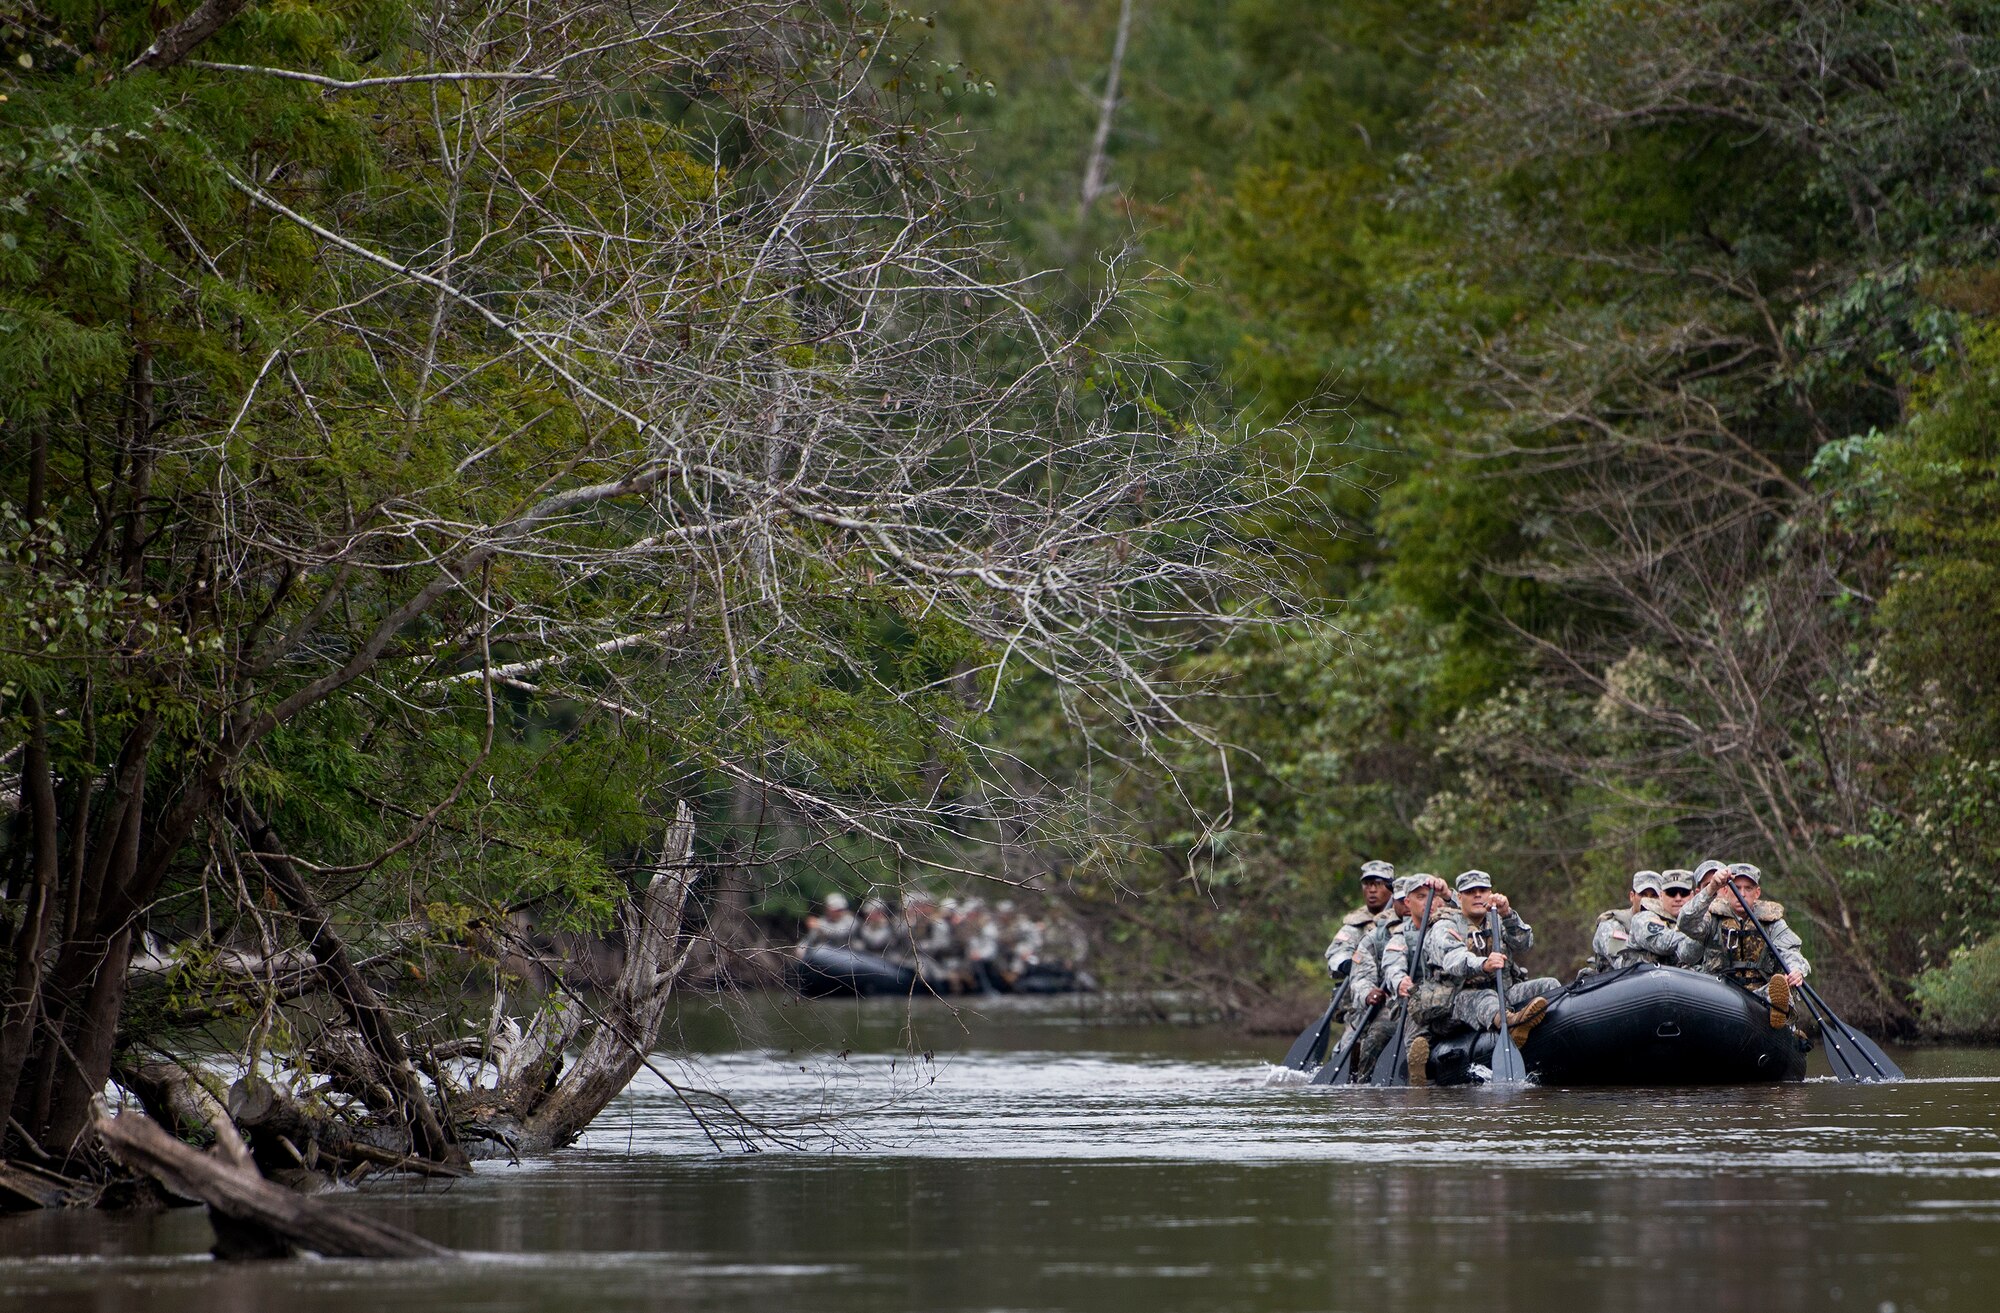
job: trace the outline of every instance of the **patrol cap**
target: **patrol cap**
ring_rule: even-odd
[[[1728,869],[1728,864],[1712,859],[1701,862],[1693,874],[1697,881],[1704,879],[1711,873]]]
[[[844,911],[848,909],[849,905],[847,898],[841,893],[836,892],[828,895],[824,901],[824,906],[827,911]]]
[[[1362,865],[1360,878],[1362,882],[1374,880],[1393,884],[1396,877],[1393,865],[1385,861],[1377,860],[1369,860]]]
[[[1472,869],[1462,873],[1456,878],[1455,887],[1461,893],[1479,889],[1492,889],[1492,881],[1490,875],[1482,870]]]
[[[1727,869],[1732,878],[1746,878],[1761,885],[1761,871],[1755,865],[1748,863],[1733,863]]]
[[[1635,872],[1631,881],[1632,891],[1636,893],[1650,890],[1656,894],[1662,891],[1662,878],[1659,872],[1648,869]]]
[[[1393,881],[1392,886],[1393,896],[1398,899],[1406,898],[1422,883],[1419,876],[1397,876]]]
[[[1661,892],[1669,893],[1679,890],[1692,891],[1696,882],[1695,874],[1687,869],[1674,868],[1661,873]]]

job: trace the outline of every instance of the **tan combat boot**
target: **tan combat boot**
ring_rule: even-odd
[[[1775,1029],[1782,1029],[1789,1024],[1792,1014],[1790,984],[1787,976],[1781,974],[1772,976],[1767,983],[1767,992],[1769,1003],[1769,1025]]]
[[[1428,1082],[1427,1066],[1430,1055],[1430,1042],[1426,1036],[1420,1035],[1410,1041],[1407,1051],[1407,1057],[1409,1072],[1409,1084],[1413,1086],[1426,1086]]]
[[[1529,1035],[1542,1020],[1548,1008],[1548,1000],[1543,997],[1534,997],[1518,1009],[1508,1014],[1506,1019],[1511,1037],[1517,1047],[1525,1043]]]

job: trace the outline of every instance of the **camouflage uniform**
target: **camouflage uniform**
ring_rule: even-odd
[[[1688,935],[1681,932],[1658,899],[1642,900],[1641,909],[1630,916],[1630,944],[1628,952],[1631,960],[1686,967],[1694,966],[1702,957],[1702,946]]]
[[[1365,1007],[1366,994],[1382,985],[1382,950],[1388,927],[1400,920],[1391,901],[1380,913],[1368,914],[1352,956],[1348,979],[1349,983],[1348,1008],[1350,1015],[1358,1015]],[[1331,947],[1327,958],[1332,969],[1333,957]],[[1349,930],[1349,924],[1343,923],[1342,934]]]
[[[1378,925],[1363,942],[1350,983],[1349,1026],[1358,1025],[1368,1012],[1367,994],[1375,988],[1382,988],[1391,1000],[1396,998],[1402,981],[1409,978],[1409,943],[1415,936],[1415,923],[1395,912],[1393,902],[1378,918]],[[1365,1077],[1395,1032],[1395,1009],[1386,1000],[1357,1044],[1353,1070]]]
[[[1350,972],[1356,955],[1368,935],[1386,918],[1394,916],[1392,899],[1380,913],[1370,911],[1365,904],[1348,913],[1323,955],[1330,975],[1336,981]],[[1364,884],[1372,879],[1391,885],[1395,878],[1393,868],[1389,863],[1372,859],[1361,867],[1361,878]]]
[[[803,941],[803,947],[849,948],[859,928],[859,921],[843,904],[837,908],[830,903],[827,910],[807,933]]]
[[[1343,917],[1341,926],[1326,949],[1324,957],[1331,977],[1336,980],[1352,971],[1357,954],[1368,935],[1378,924],[1378,914],[1371,912],[1364,906],[1355,909]]]
[[[1610,910],[1600,914],[1592,937],[1590,969],[1599,972],[1612,971],[1650,959],[1636,951],[1633,939],[1633,926],[1640,902],[1648,892],[1658,898],[1662,887],[1662,878],[1659,872],[1648,869],[1634,872],[1631,881],[1632,900],[1626,908]]]
[[[1482,968],[1484,959],[1491,950],[1485,924],[1475,925],[1457,909],[1444,909],[1431,926],[1424,940],[1424,965],[1426,977],[1448,983],[1456,989],[1449,1008],[1449,1018],[1478,1030],[1492,1028],[1501,1008],[1491,973]],[[1519,1008],[1535,997],[1552,997],[1562,989],[1561,982],[1553,978],[1524,979],[1514,957],[1533,946],[1533,931],[1517,913],[1508,913],[1501,920],[1503,944],[1497,949],[1510,957],[1503,971],[1508,979],[1507,1008]]]
[[[1634,912],[1628,909],[1614,909],[1600,913],[1591,942],[1591,966],[1595,971],[1604,972],[1614,970],[1631,964]]]
[[[1801,939],[1785,922],[1782,905],[1766,898],[1751,904],[1751,911],[1778,951],[1775,959],[1756,925],[1745,917],[1735,895],[1722,887],[1699,892],[1681,911],[1677,927],[1700,953],[1699,969],[1712,975],[1740,977],[1749,988],[1761,987],[1771,976],[1794,971],[1808,975],[1812,967],[1800,951]]]

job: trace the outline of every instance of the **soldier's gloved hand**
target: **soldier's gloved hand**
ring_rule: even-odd
[[[1398,994],[1399,998],[1406,998],[1411,992],[1413,988],[1413,980],[1405,976],[1399,983],[1398,988]]]
[[[1504,954],[1498,952],[1488,953],[1482,964],[1482,970],[1490,973],[1499,971],[1506,965],[1507,959]]]
[[[1384,990],[1378,987],[1370,990],[1366,1000],[1371,1005],[1381,1003],[1386,998],[1386,994]]]

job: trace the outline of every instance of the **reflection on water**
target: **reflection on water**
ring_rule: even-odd
[[[690,1005],[677,1038],[689,1060],[660,1059],[660,1070],[687,1090],[726,1089],[749,1115],[807,1151],[716,1154],[666,1086],[646,1075],[570,1154],[448,1186],[380,1186],[348,1201],[474,1255],[460,1264],[307,1262],[227,1267],[206,1260],[207,1224],[195,1210],[138,1218],[42,1215],[0,1220],[0,1307],[47,1309],[551,1309],[562,1308],[896,1310],[1423,1310],[1460,1302],[1491,1311],[1629,1309],[1933,1311],[1993,1308],[2000,1285],[2000,1052],[1935,1050],[1899,1055],[1919,1081],[1862,1089],[1822,1081],[1776,1089],[1645,1093],[1312,1090],[1284,1080],[1259,1061],[1284,1046],[1208,1030],[1108,1023],[1074,1015],[1075,1003],[975,1014],[836,1003],[721,1012]]]

